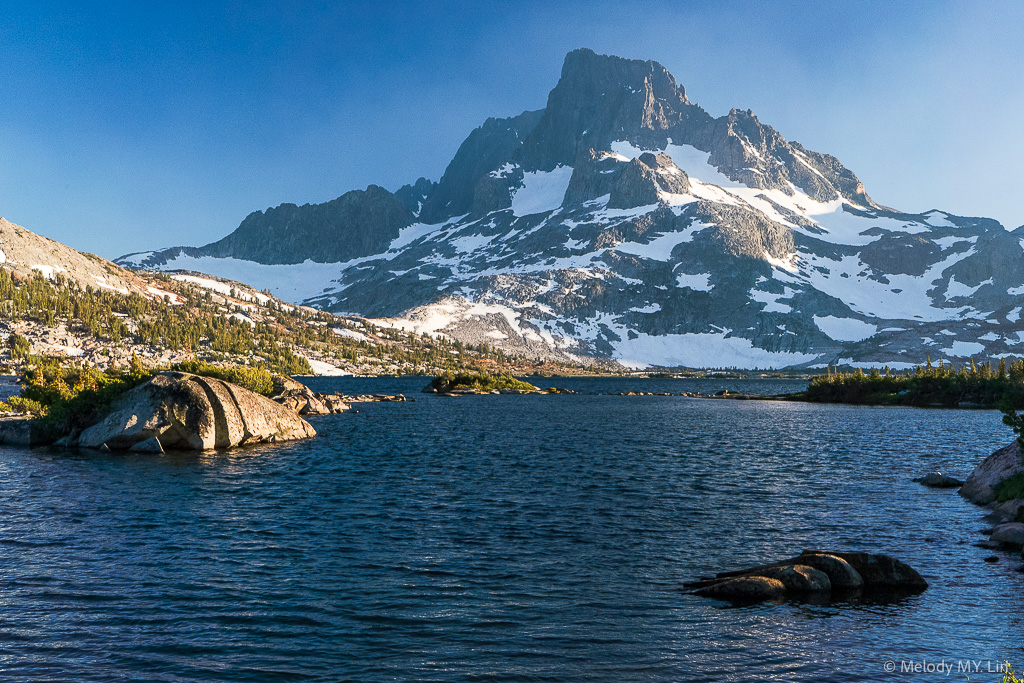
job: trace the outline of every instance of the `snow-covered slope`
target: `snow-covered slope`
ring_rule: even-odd
[[[250,216],[233,236],[203,248],[179,248],[124,257],[119,262],[137,267],[203,271],[269,288],[280,297],[330,310],[381,318],[385,323],[539,356],[599,355],[633,366],[817,367],[827,363],[904,365],[921,361],[925,355],[957,359],[1024,355],[1024,253],[1022,228],[1011,233],[991,219],[959,217],[935,210],[920,214],[902,213],[873,203],[856,176],[832,157],[805,149],[758,121],[752,113],[735,110],[717,120],[689,101],[683,88],[657,63],[625,60],[581,50],[570,53],[545,110],[489,121],[470,135],[438,183],[422,180],[385,197],[376,191],[347,195],[341,225],[322,224],[326,209],[289,206]],[[316,225],[324,236],[306,249],[294,238],[276,253],[273,241],[295,226]]]

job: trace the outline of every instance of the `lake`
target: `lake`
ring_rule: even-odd
[[[950,491],[927,490],[910,479],[936,469],[962,477],[1013,436],[994,411],[925,410],[613,395],[621,391],[793,391],[806,382],[774,380],[570,379],[542,381],[582,392],[576,395],[443,398],[419,393],[426,379],[317,378],[308,381],[317,391],[404,392],[416,402],[360,404],[355,412],[311,419],[320,436],[312,441],[203,455],[123,456],[0,448],[0,672],[15,679],[91,681],[743,681],[756,680],[821,681],[964,680],[956,661],[982,661],[971,681],[998,681],[988,661],[1024,664],[1023,577],[1014,554],[982,550],[980,510]],[[686,594],[681,585],[702,575],[788,557],[806,548],[885,552],[915,566],[932,585],[926,592],[897,601],[818,604],[803,602],[736,607]],[[900,673],[900,665],[951,661],[954,674]]]

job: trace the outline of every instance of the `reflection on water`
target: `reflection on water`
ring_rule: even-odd
[[[961,475],[1011,436],[992,413],[610,396],[619,391],[785,391],[793,384],[663,380],[558,380],[585,393],[573,396],[492,396],[449,400],[417,394],[425,380],[362,380],[316,379],[317,389],[404,392],[417,402],[362,405],[359,413],[317,418],[318,440],[207,455],[119,456],[0,449],[0,670],[11,677],[63,680],[605,680],[609,681],[892,680],[884,660],[956,658],[1023,660],[1019,604],[1024,581],[1009,553],[993,566],[983,562],[978,511],[951,492],[925,489],[909,480],[935,468]],[[700,576],[790,556],[811,547],[889,552],[917,567],[932,586],[922,594],[889,601],[866,596],[825,604],[803,601],[735,608],[684,593],[681,585]]]

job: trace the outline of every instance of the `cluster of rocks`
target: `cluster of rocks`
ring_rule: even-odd
[[[472,388],[460,388],[441,391],[429,387],[424,389],[424,393],[433,393],[439,396],[450,397],[455,397],[471,395],[499,395],[503,394],[508,395],[543,394],[548,392],[537,389],[528,390],[522,389],[515,389],[487,390]]]
[[[887,555],[856,552],[839,552],[807,550],[795,557],[768,564],[736,571],[722,572],[713,577],[686,584],[697,595],[734,602],[756,602],[786,598],[828,597],[835,593],[845,596],[862,591],[881,591],[910,593],[919,592],[927,588],[928,584],[918,572],[905,563]]]
[[[415,401],[415,399],[409,399],[402,394],[359,394],[357,395],[338,395],[347,403],[389,402],[398,402]]]
[[[339,394],[326,394],[315,392],[299,382],[289,377],[281,376],[274,376],[274,391],[270,398],[279,404],[300,415],[319,415],[340,413],[350,409],[345,397]]]

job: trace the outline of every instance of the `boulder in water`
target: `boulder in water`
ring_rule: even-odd
[[[910,566],[889,556],[877,554],[812,551],[805,551],[800,556],[787,560],[740,570],[720,573],[713,578],[708,578],[684,585],[700,596],[736,601],[769,600],[780,596],[775,582],[783,587],[782,596],[801,598],[810,595],[821,595],[839,591],[847,592],[852,590],[919,591],[927,588],[927,582]]]
[[[113,410],[98,423],[82,431],[73,445],[85,448],[105,448],[115,451],[134,449],[157,452],[157,445],[161,449],[205,450],[293,440],[315,436],[316,432],[310,425],[285,407],[267,398],[225,381],[186,373],[166,372],[155,376],[152,380],[125,393],[117,402]]]

